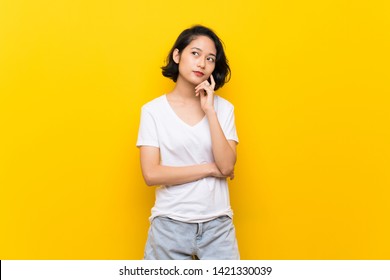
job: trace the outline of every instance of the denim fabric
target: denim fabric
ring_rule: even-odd
[[[240,258],[235,233],[235,229],[231,218],[227,216],[223,216],[210,221],[201,223],[188,223],[182,222],[165,217],[158,217],[154,218],[150,226],[144,256],[144,260],[190,260],[196,258],[203,260],[237,260]]]

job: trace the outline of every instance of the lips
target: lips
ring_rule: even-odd
[[[193,71],[196,76],[200,77],[204,76],[204,73],[199,71]]]

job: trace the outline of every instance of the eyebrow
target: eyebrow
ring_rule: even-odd
[[[202,53],[203,50],[199,48],[195,47],[190,48],[193,49],[195,49],[201,51]],[[211,55],[215,57],[216,57],[216,55],[212,53],[208,54]]]

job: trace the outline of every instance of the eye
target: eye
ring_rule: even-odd
[[[200,54],[198,52],[194,51],[191,53],[195,56],[198,56]]]
[[[211,62],[215,62],[215,58],[213,57],[208,57],[207,60]]]

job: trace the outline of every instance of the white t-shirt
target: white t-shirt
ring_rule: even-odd
[[[161,165],[168,166],[187,166],[214,162],[209,124],[206,116],[194,126],[190,126],[177,116],[168,101],[165,94],[145,104],[142,108],[140,124],[136,147],[145,146],[152,146],[160,148]],[[220,216],[225,215],[232,217],[227,180],[222,178],[208,177],[199,180],[183,184],[170,186],[160,186],[156,188],[156,199],[150,220],[157,216],[166,216],[176,220],[192,223],[205,222]],[[234,108],[232,104],[221,97],[214,95],[214,105],[220,125],[227,139],[238,142],[234,119]]]

